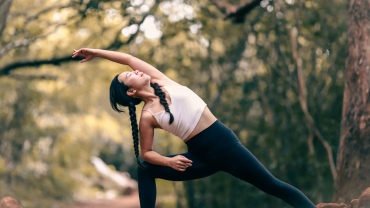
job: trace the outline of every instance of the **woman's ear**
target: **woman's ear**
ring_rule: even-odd
[[[132,97],[136,94],[136,90],[131,88],[129,90],[128,89],[126,93],[128,93],[126,94]]]

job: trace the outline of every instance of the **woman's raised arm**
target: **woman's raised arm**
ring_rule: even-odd
[[[132,55],[120,52],[106,50],[98,49],[84,48],[80,48],[82,49],[74,50],[72,58],[73,57],[74,58],[78,56],[82,56],[85,58],[81,60],[81,63],[88,61],[96,57],[104,58],[111,61],[121,64],[130,66],[134,71],[137,70],[143,72],[148,75],[153,79],[164,81],[169,81],[170,79],[164,74],[156,68],[148,63]]]

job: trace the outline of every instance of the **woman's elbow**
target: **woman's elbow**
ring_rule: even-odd
[[[143,160],[143,161],[148,162],[150,161],[150,154],[147,153],[149,152],[143,152],[142,151],[141,156]]]

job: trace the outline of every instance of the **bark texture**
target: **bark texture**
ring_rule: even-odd
[[[370,0],[349,0],[348,11],[348,57],[346,61],[346,80],[344,94],[342,117],[340,143],[337,162],[337,178],[335,182],[335,192],[334,201],[348,203],[357,196],[370,185],[370,96],[369,92],[370,88]]]

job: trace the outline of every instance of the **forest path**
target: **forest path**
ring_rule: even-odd
[[[122,196],[118,198],[112,199],[93,199],[85,200],[78,202],[74,204],[63,205],[57,208],[140,208],[139,201],[138,193],[136,192],[134,193],[126,196]]]

